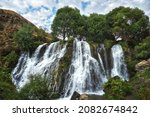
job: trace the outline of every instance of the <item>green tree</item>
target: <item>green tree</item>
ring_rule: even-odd
[[[138,41],[139,42],[148,35],[148,28],[149,20],[148,16],[145,15],[143,11],[137,8],[121,7],[123,6],[116,8],[112,10],[112,11],[107,14],[107,18],[106,18],[108,23],[111,28],[112,32],[115,36],[116,37],[120,37],[125,40],[129,42],[129,44],[135,45]]]
[[[61,36],[62,36],[64,40],[67,37],[74,36],[78,35],[79,30],[77,29],[81,26],[79,25],[82,25],[81,21],[82,19],[80,13],[80,11],[79,10],[75,8],[76,9],[68,7],[64,7],[64,8],[59,9],[57,12],[56,16],[53,21],[52,26],[52,34],[54,37]]]
[[[88,22],[88,27],[87,31],[88,29],[87,33],[88,32],[87,36],[88,34],[88,39],[91,40],[95,41],[96,42],[101,42],[105,41],[103,40],[110,37],[107,36],[110,34],[110,30],[108,29],[110,29],[106,21],[105,15],[93,14],[92,14],[88,17],[87,22],[88,20],[87,24]]]
[[[33,43],[32,28],[32,27],[28,25],[25,25],[19,29],[14,35],[14,37],[15,41],[22,51],[23,50],[28,50],[32,47]]]

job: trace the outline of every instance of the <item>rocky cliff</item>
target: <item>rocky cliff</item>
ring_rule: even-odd
[[[0,55],[2,55],[6,54],[12,50],[12,49],[16,49],[16,46],[13,40],[13,33],[19,29],[19,28],[25,24],[28,24],[34,26],[34,25],[21,16],[15,12],[13,11],[0,9]]]
[[[3,55],[7,55],[10,51],[15,50],[17,49],[16,45],[13,39],[13,36],[14,32],[18,31],[23,25],[27,25],[27,24],[31,26],[35,29],[36,29],[35,34],[33,35],[38,35],[39,31],[38,33],[39,30],[42,31],[41,29],[37,29],[37,27],[30,22],[20,15],[13,11],[9,10],[0,9],[0,56]],[[45,37],[51,38],[50,37],[47,33],[46,33],[43,31],[43,35],[47,35]]]

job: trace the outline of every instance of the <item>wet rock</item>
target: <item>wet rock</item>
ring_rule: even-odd
[[[80,94],[79,93],[75,91],[72,96],[71,99],[72,100],[79,100],[80,96]]]

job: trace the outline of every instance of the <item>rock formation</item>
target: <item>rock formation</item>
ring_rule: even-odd
[[[144,60],[138,63],[137,63],[135,67],[136,71],[144,71],[146,69],[150,68],[150,59],[146,59],[148,60]]]

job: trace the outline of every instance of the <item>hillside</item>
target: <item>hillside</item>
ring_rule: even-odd
[[[32,32],[34,45],[33,49],[35,48],[42,43],[48,42],[51,41],[51,35],[47,33],[43,30],[42,29],[38,29],[36,26],[26,19],[20,15],[13,11],[9,10],[0,9],[0,99],[14,99],[15,94],[17,93],[16,90],[16,89],[12,82],[11,76],[11,72],[12,70],[15,66],[17,62],[20,55],[21,50],[19,45],[18,45],[14,39],[14,34],[24,26],[28,25],[28,26],[32,27]],[[9,96],[7,94],[8,92]]]
[[[13,39],[13,34],[17,31],[24,25],[29,25],[33,27],[35,29],[34,34],[36,36],[38,36],[40,31],[42,31],[43,35],[46,37],[43,37],[50,40],[51,36],[46,33],[40,29],[37,29],[37,27],[29,21],[20,15],[13,11],[9,10],[0,9],[0,57],[1,55],[5,55],[7,54],[11,51],[13,50],[17,50],[18,49]],[[46,41],[45,39],[44,41]]]

